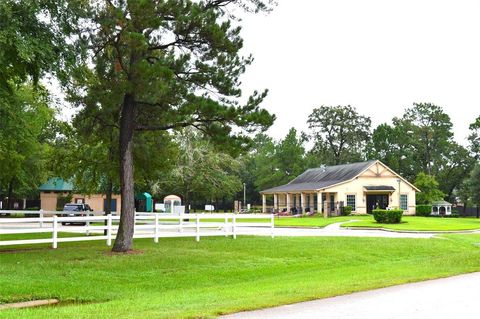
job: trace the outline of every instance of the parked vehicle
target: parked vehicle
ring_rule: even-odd
[[[79,217],[83,216],[83,217],[87,216],[89,212],[93,211],[88,204],[69,203],[64,206],[63,210],[63,214],[59,215],[62,217]],[[87,222],[81,222],[77,223],[73,222],[62,222],[62,225],[70,224],[71,225],[80,225],[85,226]]]

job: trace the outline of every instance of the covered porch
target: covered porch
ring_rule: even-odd
[[[326,216],[335,216],[340,215],[343,203],[338,200],[338,193],[315,191],[305,192],[291,192],[262,193],[262,212],[265,213],[283,213],[282,212],[294,215],[305,213],[318,213],[320,212]],[[270,205],[266,205],[268,201]]]

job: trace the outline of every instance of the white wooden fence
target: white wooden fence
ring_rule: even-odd
[[[107,245],[111,245],[118,229],[119,215],[96,216],[92,213],[87,213],[91,216],[60,217],[56,215],[49,217],[44,216],[52,212],[26,212],[30,214],[38,214],[38,217],[16,218],[0,218],[0,246],[51,243],[53,248],[57,248],[60,242],[72,242],[94,240],[105,240]],[[180,215],[161,213],[136,213],[134,231],[134,238],[153,238],[155,243],[159,243],[159,238],[182,237],[195,237],[197,242],[203,236],[232,236],[235,240],[240,229],[248,228],[263,229],[274,239],[274,215],[256,214],[248,215],[226,214],[184,214]],[[38,233],[52,233],[48,238],[21,239],[7,240],[2,239],[2,235],[9,234],[35,234]],[[83,226],[64,226],[65,223],[85,224]],[[69,233],[70,237],[59,237],[60,232]],[[73,213],[71,212],[54,212],[58,215]],[[4,214],[12,211],[0,211],[0,214]],[[70,236],[73,234],[85,234],[81,236]],[[266,222],[259,221],[266,220]]]

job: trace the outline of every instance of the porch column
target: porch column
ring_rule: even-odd
[[[323,214],[325,218],[328,218],[329,214],[329,212],[331,209],[329,204],[325,205],[325,203],[322,204],[324,204],[323,209],[324,209],[324,213]],[[326,193],[326,203],[329,203],[329,193]]]
[[[322,198],[321,192],[317,192],[317,211],[318,213],[321,212]]]
[[[291,211],[290,207],[291,195],[292,194],[288,193],[286,195],[286,204],[287,212],[290,212]]]
[[[301,213],[303,213],[305,209],[305,194],[302,192],[300,195],[301,209]]]
[[[278,208],[278,196],[277,194],[273,194],[274,198],[273,201],[274,199],[274,205],[273,203],[274,209],[275,213],[276,212]]]
[[[262,213],[266,213],[266,195],[264,194],[262,194]]]

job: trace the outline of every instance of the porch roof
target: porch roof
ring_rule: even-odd
[[[327,187],[342,182],[340,181],[325,181],[327,182],[309,183],[303,183],[287,184],[272,188],[265,190],[264,190],[260,193],[266,193],[287,192],[294,192],[311,191],[315,191],[322,188],[326,188]]]
[[[395,191],[395,188],[393,186],[383,185],[378,185],[374,186],[364,186],[365,190],[370,191]]]

